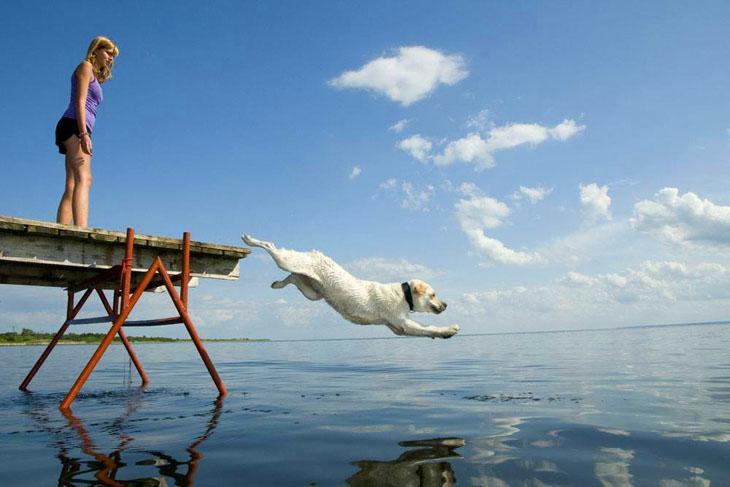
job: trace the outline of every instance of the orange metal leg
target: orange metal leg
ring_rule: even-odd
[[[142,385],[147,385],[149,381],[130,343],[123,330],[120,327],[118,334],[127,351],[139,374],[142,381]],[[97,289],[97,292],[107,312],[112,319],[117,318],[112,307],[101,289]]]
[[[177,293],[169,276],[166,271],[163,263],[158,257],[156,260],[160,269],[160,273],[164,280],[168,292],[185,325],[187,330],[219,391],[220,396],[225,396],[227,391],[204,347],[187,312],[187,310]]]
[[[117,318],[113,325],[93,355],[60,405],[59,409],[63,410],[68,409],[80,390],[114,338],[127,318],[161,264],[160,258],[157,258],[145,274],[139,286],[132,297],[127,307],[123,308],[121,313]]]
[[[190,235],[186,231],[183,237],[180,296],[176,290],[168,273],[161,259],[157,257],[148,269],[133,294],[130,295],[134,244],[134,230],[128,227],[125,256],[121,269],[119,288],[114,291],[113,305],[110,305],[103,291],[96,289],[108,314],[114,321],[110,329],[58,408],[66,412],[111,343],[115,335],[119,336],[136,367],[144,384],[149,382],[126,336],[121,328],[136,304],[151,282],[155,274],[159,273],[170,296],[184,324],[219,392],[219,397],[225,396],[227,391],[203,345],[187,312],[188,298],[188,284],[190,273]],[[64,332],[73,318],[79,311],[89,296],[93,289],[88,288],[77,307],[73,308],[73,293],[70,294],[66,321],[29,375],[20,387],[24,389]]]
[[[188,286],[190,278],[190,236],[189,232],[184,232],[183,237],[182,259],[181,266],[181,284],[180,286],[181,290],[180,295],[183,305],[187,308],[188,304]]]
[[[92,289],[87,289],[78,304],[74,307],[73,303],[74,297],[73,293],[69,290],[66,320],[48,345],[24,380],[19,387],[20,390],[27,391],[28,386],[51,352],[66,331],[70,324],[70,322],[79,312],[92,292]]]

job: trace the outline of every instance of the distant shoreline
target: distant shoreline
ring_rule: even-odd
[[[0,346],[31,346],[46,345],[50,343],[55,335],[55,333],[38,332],[25,328],[20,333],[16,332],[12,332],[0,333]],[[98,345],[105,337],[107,333],[68,333],[58,341],[58,345]],[[134,336],[127,336],[128,340],[136,345],[140,344],[151,343],[157,344],[164,343],[179,343],[192,342],[192,339],[184,339],[160,337]],[[238,343],[243,342],[262,342],[271,341],[267,339],[233,338],[214,339],[203,339],[204,342],[234,342]],[[119,337],[115,337],[112,344],[121,344]]]
[[[133,345],[158,344],[193,343],[191,339],[161,340],[154,340],[134,341],[132,337],[128,337]],[[258,342],[270,342],[270,339],[200,339],[207,343],[230,342],[235,343]],[[0,347],[9,346],[31,346],[48,345],[50,340],[45,341],[38,341],[17,343],[5,342],[0,342]],[[68,340],[60,340],[56,345],[97,345],[101,342],[91,342]],[[110,345],[124,345],[119,341],[115,341]]]

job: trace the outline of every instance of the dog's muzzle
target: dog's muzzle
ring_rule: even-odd
[[[440,306],[432,306],[432,309],[435,314],[439,314],[443,312],[447,307],[447,303],[443,302],[442,301]]]

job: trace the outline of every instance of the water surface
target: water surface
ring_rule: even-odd
[[[142,391],[122,348],[113,345],[72,406],[72,414],[62,415],[57,408],[95,346],[58,346],[25,394],[16,389],[43,347],[1,347],[0,359],[4,365],[0,381],[0,485],[345,485],[649,485],[729,485],[730,475],[730,325],[710,325],[566,333],[462,336],[447,340],[409,339],[205,344],[230,394],[217,402],[215,387],[191,343],[134,345],[152,383]]]

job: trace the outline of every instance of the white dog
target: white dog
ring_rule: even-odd
[[[428,312],[438,314],[446,310],[447,304],[439,300],[431,286],[420,280],[411,280],[401,284],[395,283],[385,284],[357,279],[328,257],[317,251],[303,252],[276,248],[273,243],[257,240],[245,234],[242,239],[249,246],[262,248],[270,254],[279,268],[290,273],[285,279],[272,283],[271,288],[280,289],[289,284],[295,285],[305,297],[313,301],[323,299],[347,320],[361,325],[382,324],[388,326],[396,335],[422,336],[434,338],[450,338],[458,332],[460,327],[456,325],[441,327],[422,325],[409,318],[409,312]]]

